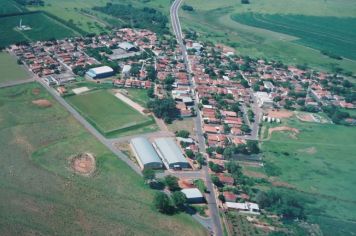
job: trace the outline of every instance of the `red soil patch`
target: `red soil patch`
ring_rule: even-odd
[[[300,113],[302,114],[298,114],[297,117],[299,120],[307,122],[314,122],[313,116],[310,114],[306,114]]]
[[[49,101],[45,99],[40,99],[32,101],[32,103],[40,107],[44,107],[45,108],[53,106],[51,105],[53,104]]]
[[[187,180],[179,180],[178,183],[179,187],[183,189],[186,188],[193,188],[195,187],[193,183],[191,182],[193,181]]]
[[[293,112],[285,110],[268,110],[268,115],[269,117],[278,118],[289,118],[293,116]]]
[[[41,92],[40,88],[35,88],[32,90],[32,94],[35,95],[39,95]]]
[[[93,173],[94,173],[96,167],[95,160],[94,156],[92,154],[88,153],[83,153],[76,156],[71,159],[71,168],[77,173],[85,176],[89,176]]]
[[[294,128],[286,126],[282,126],[278,127],[270,128],[268,132],[268,139],[270,138],[273,132],[279,132],[288,131],[293,132],[294,136],[295,134],[299,134],[299,130],[296,128]],[[293,136],[291,137],[295,138],[297,137]]]

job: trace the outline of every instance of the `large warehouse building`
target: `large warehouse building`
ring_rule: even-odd
[[[175,169],[190,168],[190,166],[188,162],[183,154],[181,150],[176,143],[173,138],[156,138],[153,144],[157,152],[163,161],[167,169]]]
[[[85,74],[93,79],[97,79],[109,77],[114,75],[115,74],[114,71],[111,67],[107,66],[102,66],[100,67],[93,68],[85,72],[87,73]]]
[[[130,144],[132,149],[141,168],[141,169],[145,169],[149,168],[154,169],[158,169],[163,167],[163,164],[152,145],[146,138],[139,137],[131,140]]]

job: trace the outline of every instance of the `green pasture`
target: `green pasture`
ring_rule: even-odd
[[[95,90],[97,91],[89,92],[84,94],[72,96],[67,97],[67,101],[71,104],[91,123],[100,131],[105,134],[108,134],[117,131],[125,131],[143,127],[154,123],[151,118],[143,115],[105,90]]]
[[[147,90],[146,89],[142,89],[128,88],[130,89],[125,89],[128,93],[127,95],[130,99],[139,104],[143,107],[147,107],[147,103],[149,100],[149,98],[147,94]]]
[[[353,186],[355,185],[355,174],[356,168],[353,164],[356,160],[355,152],[356,148],[356,127],[349,127],[330,124],[322,124],[302,122],[293,118],[282,124],[290,127],[299,128],[300,134],[293,135],[289,132],[279,132],[273,133],[271,139],[263,142],[262,147],[264,154],[264,159],[267,164],[265,168],[273,168],[275,173],[277,173],[276,180],[288,183],[294,188],[289,191],[296,191],[314,199],[315,202],[311,205],[307,214],[310,220],[318,222],[325,235],[337,235],[339,227],[345,226],[344,236],[356,231],[355,219],[356,203],[355,198],[356,190]]]
[[[25,69],[18,65],[17,62],[16,58],[4,52],[0,52],[0,69],[1,73],[0,78],[0,82],[4,82],[28,79],[29,75],[25,70]]]
[[[193,29],[199,33],[200,39],[225,44],[236,48],[238,54],[247,55],[254,57],[259,57],[283,61],[288,64],[302,64],[306,63],[312,67],[322,70],[333,70],[338,67],[342,68],[346,71],[351,71],[356,74],[356,61],[347,59],[341,60],[332,59],[324,55],[319,51],[320,45],[326,42],[320,43],[319,48],[315,49],[310,47],[312,42],[314,47],[318,43],[314,37],[309,44],[300,44],[297,37],[247,25],[237,22],[231,18],[238,13],[255,14],[278,14],[283,16],[286,14],[291,14],[301,16],[295,20],[302,23],[309,16],[313,18],[318,24],[313,27],[322,27],[319,23],[327,17],[335,17],[335,19],[348,22],[348,24],[353,21],[351,17],[356,15],[356,8],[352,0],[334,1],[315,0],[309,1],[306,0],[298,1],[261,0],[253,1],[249,4],[244,5],[237,1],[229,0],[225,1],[199,0],[195,1],[191,0],[187,0],[186,3],[194,7],[195,11],[191,12],[181,11],[182,23],[184,29]],[[328,43],[328,48],[334,50],[332,41]],[[337,34],[340,30],[338,29],[332,32]],[[338,35],[342,39],[344,35]],[[343,8],[342,12],[339,8]]]
[[[59,39],[63,38],[78,35],[73,30],[44,14],[42,13],[36,13],[32,14],[19,15],[6,17],[0,17],[0,36],[0,46],[6,46],[17,42],[28,41],[46,40],[54,38]],[[18,26],[21,19],[22,19],[22,24],[31,27],[31,30],[21,31],[16,28]]]
[[[123,162],[114,155],[91,135],[59,104],[36,82],[24,85],[0,89],[0,158],[1,162],[0,171],[0,235],[192,235],[206,235],[204,229],[189,216],[185,214],[181,214],[173,216],[162,215],[155,210],[152,204],[154,192],[145,185],[143,179],[134,172]],[[69,164],[69,157],[84,152],[92,153],[96,159],[96,170],[93,176],[89,177],[80,176],[74,173]],[[53,106],[45,108],[36,106],[31,102],[38,99],[45,99],[51,102]]]
[[[6,14],[10,14],[23,12],[24,11],[22,6],[18,5],[15,1],[11,0],[3,0],[1,1],[0,2],[0,16]]]

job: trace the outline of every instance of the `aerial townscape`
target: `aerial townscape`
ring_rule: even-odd
[[[79,0],[67,1],[45,0],[0,0],[0,235],[214,235],[219,236],[356,235],[356,5],[353,0],[142,0]]]

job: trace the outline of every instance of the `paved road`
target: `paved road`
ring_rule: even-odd
[[[190,65],[188,60],[187,51],[185,46],[183,40],[182,32],[180,23],[178,13],[182,0],[175,0],[171,6],[170,12],[172,25],[177,41],[180,46],[182,53],[183,59],[186,66],[190,81],[194,90],[195,90],[195,85],[192,80],[191,73]],[[223,234],[222,226],[220,218],[219,210],[217,205],[217,201],[207,166],[202,167],[202,172],[206,180],[207,189],[210,193],[207,198],[208,205],[212,216],[211,215],[213,226],[214,234],[218,236],[222,236]],[[196,103],[197,118],[196,116],[195,120],[195,124],[196,134],[198,138],[199,146],[201,152],[205,154],[206,151],[205,142],[202,130],[202,124],[201,115]]]
[[[142,174],[138,166],[133,162],[124,154],[114,146],[115,142],[115,140],[108,139],[106,138],[100,133],[89,123],[71,106],[53,89],[46,84],[41,80],[40,79],[38,80],[43,87],[47,89],[47,90],[61,105],[67,109],[67,111],[71,113],[74,117],[76,119],[93,135],[110,150],[119,158],[123,161],[134,170],[137,174],[142,175]]]
[[[1,83],[0,84],[0,88],[11,87],[9,86],[14,86],[27,83],[33,82],[36,80],[34,79],[31,78],[31,79],[22,80],[12,81]]]

